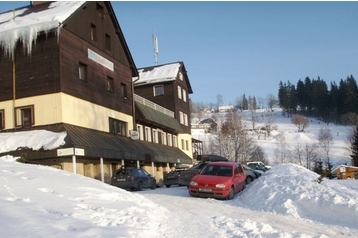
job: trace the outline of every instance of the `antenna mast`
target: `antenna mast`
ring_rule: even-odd
[[[158,55],[159,51],[158,44],[158,39],[153,33],[152,37],[153,35],[153,43],[154,53],[155,65],[158,65]]]

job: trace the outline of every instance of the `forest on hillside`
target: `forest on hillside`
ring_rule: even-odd
[[[303,81],[299,80],[296,85],[292,84],[289,82],[279,82],[278,99],[280,108],[289,115],[299,113],[309,117],[315,117],[327,123],[332,122],[338,124],[357,124],[356,116],[358,113],[358,91],[357,82],[352,75],[346,78],[345,80],[341,79],[339,83],[331,82],[329,88],[326,82],[318,77],[317,79],[311,79],[307,76]]]

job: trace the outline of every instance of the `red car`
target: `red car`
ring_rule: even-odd
[[[199,174],[194,176],[190,182],[189,187],[189,193],[191,196],[198,197],[229,199],[229,200],[234,198],[235,194],[243,190],[246,186],[245,180],[246,176],[245,172],[241,164],[233,162],[209,162],[203,169]]]

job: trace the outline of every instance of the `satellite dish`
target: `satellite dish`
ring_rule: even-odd
[[[138,140],[139,138],[139,132],[134,130],[130,132],[130,138],[133,140]]]

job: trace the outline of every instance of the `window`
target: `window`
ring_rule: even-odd
[[[158,131],[154,129],[152,130],[153,134],[153,137],[152,135],[153,140],[151,140],[155,143],[158,143],[159,142],[158,137]]]
[[[181,124],[184,124],[184,113],[180,111],[179,112],[179,120]]]
[[[139,134],[139,140],[143,141],[144,140],[144,136],[143,127],[142,125],[137,125],[137,130]]]
[[[114,91],[114,82],[113,78],[109,77],[107,77],[107,91],[111,92],[112,94]]]
[[[189,143],[187,139],[185,142],[185,144],[186,148],[184,149],[189,150],[189,144],[187,143]]]
[[[184,143],[184,139],[181,139],[181,146],[182,150],[185,150]]]
[[[176,86],[178,87],[178,98],[181,99],[182,99],[182,91],[180,86]]]
[[[110,35],[106,34],[105,35],[105,45],[106,49],[110,51],[111,49],[111,39]]]
[[[85,81],[87,81],[87,65],[83,64],[84,63],[79,62],[79,73],[78,71],[79,75],[78,76],[80,80]]]
[[[125,84],[121,83],[121,96],[125,99],[127,99],[127,88]]]
[[[186,114],[184,114],[184,125],[188,126],[188,115]]]
[[[127,123],[123,121],[118,120],[113,118],[109,118],[109,127],[110,133],[114,134],[118,134],[123,136],[127,136]]]
[[[15,108],[16,120],[16,127],[19,127],[30,126],[34,124],[34,106],[32,105],[30,106],[28,106]]]
[[[93,24],[91,24],[90,33],[90,39],[94,41],[97,41],[97,35],[96,26]]]
[[[153,87],[154,91],[154,96],[157,96],[164,95],[164,86],[162,85],[157,85]]]
[[[0,110],[0,130],[4,129],[5,127],[5,119],[4,110]]]
[[[151,138],[151,129],[149,127],[145,127],[145,139],[147,142],[151,142],[152,141]]]
[[[171,134],[167,134],[167,145],[169,146],[173,146],[173,142],[172,135]]]
[[[177,136],[173,135],[173,145],[174,147],[178,147],[178,145]]]
[[[182,72],[179,72],[179,78],[182,82],[184,77]]]
[[[187,100],[186,90],[184,88],[183,90],[183,101],[186,102]]]

